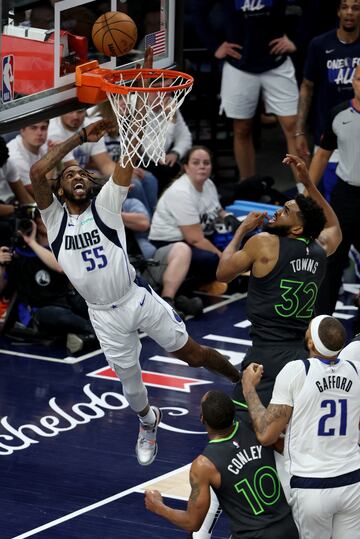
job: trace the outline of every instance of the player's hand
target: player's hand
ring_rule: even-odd
[[[159,491],[155,490],[146,490],[145,493],[145,507],[149,510],[155,513],[156,513],[158,508],[163,502],[162,496],[161,495]]]
[[[263,372],[263,365],[254,363],[250,363],[245,369],[242,374],[242,383],[243,387],[256,387],[259,383],[261,379]]]
[[[296,51],[296,47],[294,43],[285,35],[283,36],[275,39],[270,42],[269,45],[271,47],[270,52],[270,54],[276,55],[285,54],[290,54]]]
[[[10,263],[12,259],[12,253],[9,248],[10,247],[5,246],[1,246],[3,247],[0,247],[0,265],[5,265]]]
[[[266,211],[262,212],[256,211],[251,211],[246,217],[239,227],[238,231],[243,234],[251,231],[263,225],[264,220],[268,218],[268,215]]]
[[[153,51],[152,47],[147,47],[147,49],[145,50],[143,66],[144,69],[152,69],[153,67]]]
[[[235,59],[239,60],[241,57],[239,50],[242,49],[242,46],[238,44],[225,41],[218,48],[215,52],[214,55],[217,59],[223,59],[227,57],[228,56]]]
[[[84,128],[83,128],[86,132],[86,138],[88,142],[96,142],[100,140],[109,129],[114,128],[115,122],[112,120],[101,119],[91,124]]]
[[[313,184],[310,178],[309,171],[303,159],[297,156],[289,154],[286,154],[286,156],[283,160],[282,163],[288,166],[293,165],[295,169],[296,173],[297,180],[302,183],[307,188],[313,185]]]

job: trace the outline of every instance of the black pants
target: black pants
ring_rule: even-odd
[[[37,310],[34,317],[38,325],[39,331],[50,334],[54,336],[62,336],[68,333],[73,333],[87,335],[94,334],[93,328],[88,316],[87,304],[79,294],[75,293],[73,294],[68,294],[67,299],[68,306],[58,306],[52,305],[41,307]]]
[[[331,204],[338,218],[342,232],[343,238],[341,243],[334,254],[329,257],[326,275],[324,280],[319,290],[316,306],[316,314],[326,314],[333,315],[338,297],[339,290],[341,286],[343,273],[348,264],[348,255],[351,244],[360,252],[360,187],[351,186],[339,178],[338,181],[331,194]]]
[[[280,521],[270,525],[262,529],[257,531],[238,534],[234,534],[228,539],[298,539],[299,537],[298,531],[290,512],[289,515]]]
[[[263,405],[267,407],[271,399],[273,389],[276,377],[283,367],[291,361],[299,359],[304,359],[308,357],[308,353],[305,349],[303,340],[279,344],[266,342],[253,342],[253,346],[247,352],[242,364],[243,369],[247,367],[251,362],[262,364],[264,368],[264,373],[256,389]],[[240,381],[235,387],[233,394],[233,399],[237,402],[239,411],[241,411],[242,405],[245,401],[242,390],[242,385]]]

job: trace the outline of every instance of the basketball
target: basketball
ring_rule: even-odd
[[[92,29],[92,39],[94,44],[98,51],[108,56],[121,56],[129,52],[135,45],[137,38],[137,28],[133,20],[127,15],[125,13],[112,11],[104,13],[95,22]]]

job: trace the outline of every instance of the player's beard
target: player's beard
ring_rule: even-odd
[[[263,232],[267,232],[274,235],[281,237],[287,237],[289,233],[291,228],[290,226],[282,225],[272,225],[267,224],[263,225],[262,230]]]

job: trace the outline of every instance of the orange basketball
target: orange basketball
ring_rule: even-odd
[[[133,20],[127,15],[124,13],[111,11],[105,13],[98,18],[95,22],[92,29],[92,36],[93,42],[98,51],[103,53],[108,56],[121,56],[129,52],[134,46],[137,40],[137,28]]]

